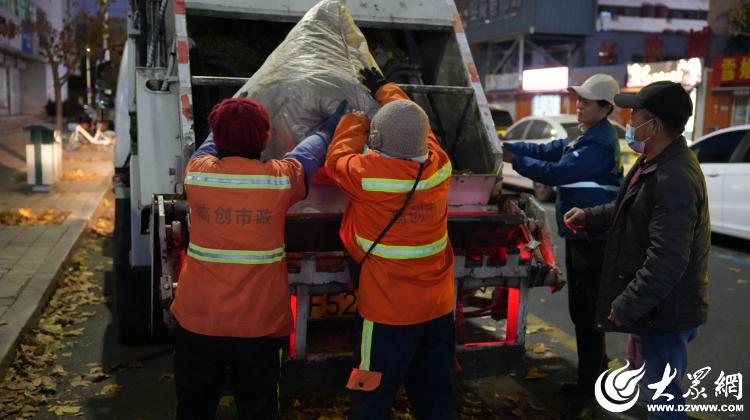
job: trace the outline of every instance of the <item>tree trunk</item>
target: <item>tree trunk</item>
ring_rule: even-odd
[[[53,81],[53,85],[56,109],[56,128],[61,134],[63,131],[63,112],[62,87],[62,81],[59,74],[59,66],[55,62],[50,63],[52,71]]]

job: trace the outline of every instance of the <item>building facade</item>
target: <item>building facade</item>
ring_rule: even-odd
[[[54,98],[54,94],[51,69],[40,55],[38,38],[31,29],[29,23],[41,18],[46,18],[58,30],[62,28],[63,20],[68,8],[68,2],[61,0],[0,0],[0,25],[14,25],[21,28],[13,38],[0,37],[0,117],[19,115],[42,115],[46,102]],[[63,86],[63,99],[67,98],[67,88]]]
[[[695,117],[686,133],[695,138],[703,133],[703,105],[706,95],[707,75],[704,70],[726,50],[728,36],[715,34],[708,25],[710,0],[662,0],[658,2],[623,0],[582,0],[574,2],[549,2],[542,0],[469,0],[458,3],[489,100],[510,112],[516,120],[528,115],[539,115],[555,113],[575,114],[575,99],[566,90],[567,86],[581,83],[586,77],[598,72],[611,74],[627,92],[639,89],[645,81],[670,80],[680,81],[696,102]],[[625,122],[628,113],[618,111],[612,118]],[[567,82],[561,78],[563,67],[567,68]],[[524,80],[528,73],[536,78],[530,83]],[[566,10],[558,10],[562,4]]]

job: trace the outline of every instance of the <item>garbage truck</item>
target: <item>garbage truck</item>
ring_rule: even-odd
[[[179,271],[189,239],[188,212],[183,183],[187,161],[208,134],[207,116],[214,104],[237,93],[318,0],[130,0],[127,40],[120,69],[116,100],[115,201],[114,264],[117,325],[120,342],[134,344],[163,340],[169,336],[171,317],[168,309],[179,283]],[[362,33],[379,68],[427,111],[434,132],[451,157],[453,170],[449,199],[448,233],[455,255],[457,354],[465,369],[484,369],[491,361],[501,366],[524,350],[529,289],[542,286],[559,287],[564,281],[554,259],[543,209],[531,196],[502,191],[502,149],[457,10],[452,0],[409,2],[394,0],[360,0],[347,2],[344,7]],[[290,209],[286,216],[285,235],[286,257],[295,327],[284,354],[288,364],[306,365],[322,360],[347,360],[354,349],[356,294],[351,288],[338,231],[347,198],[332,185],[312,185],[307,198]]]

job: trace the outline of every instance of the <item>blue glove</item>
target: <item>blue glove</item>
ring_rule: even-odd
[[[321,127],[321,130],[325,132],[330,136],[332,136],[341,118],[345,114],[345,110],[348,104],[348,100],[343,100],[339,105],[334,113],[325,121]]]
[[[285,158],[291,157],[297,159],[302,165],[304,169],[306,177],[308,181],[314,176],[317,171],[324,163],[327,150],[330,139],[330,135],[323,131],[319,131],[302,140],[293,150],[284,155]]]

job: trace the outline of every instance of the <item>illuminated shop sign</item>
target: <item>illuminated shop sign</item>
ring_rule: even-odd
[[[530,92],[555,91],[565,90],[568,86],[568,67],[556,67],[551,68],[524,70],[522,77],[522,90]]]
[[[701,82],[702,74],[702,64],[700,58],[692,58],[687,60],[683,59],[675,61],[660,62],[654,63],[639,63],[629,64],[627,68],[628,77],[626,87],[642,87],[654,82],[661,81],[669,81],[680,83],[687,89],[691,89]]]

